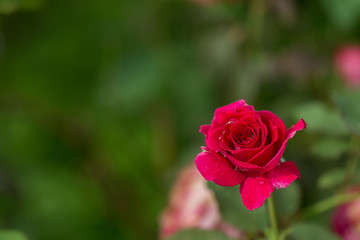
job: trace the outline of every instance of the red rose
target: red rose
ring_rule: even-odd
[[[301,119],[296,125],[287,130],[282,120],[272,113],[268,111],[255,111],[253,107],[246,104],[244,100],[238,100],[240,101],[218,108],[215,112],[211,125],[201,125],[200,132],[204,134],[206,147],[202,147],[203,152],[198,155],[195,160],[196,165],[203,177],[207,180],[212,181],[221,186],[233,186],[241,183],[240,192],[243,203],[250,210],[260,207],[264,202],[276,188],[284,188],[301,175],[294,162],[289,161],[285,162],[280,162],[282,156],[286,147],[287,141],[295,135],[296,131],[303,130],[306,126],[305,121]]]

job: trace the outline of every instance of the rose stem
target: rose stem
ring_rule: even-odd
[[[358,193],[347,193],[338,195],[338,194],[326,199],[320,201],[304,209],[302,216],[303,218],[307,218],[320,213],[324,212],[344,203],[350,202],[356,199],[360,198],[360,193],[356,192]]]
[[[268,215],[271,227],[271,239],[273,240],[277,240],[277,225],[276,214],[274,205],[272,197],[270,196],[267,200],[268,211]]]

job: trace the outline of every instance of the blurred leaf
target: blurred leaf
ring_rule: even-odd
[[[36,172],[27,173],[20,177],[20,182],[23,192],[23,199],[24,203],[21,207],[24,217],[23,221],[32,229],[37,229],[37,234],[39,239],[68,239],[72,237],[75,239],[94,239],[94,229],[90,229],[102,218],[102,201],[100,192],[91,180],[81,177],[68,170],[57,167],[50,168],[38,167]],[[57,230],[57,236],[51,235]]]
[[[264,76],[269,65],[269,60],[264,57],[254,57],[247,63],[241,65],[243,66],[236,69],[235,74],[236,81],[234,85],[234,90],[236,95],[240,96],[250,102],[256,97],[262,82]]]
[[[360,134],[360,109],[359,105],[360,101],[360,91],[354,91],[350,92],[346,92],[345,94],[338,94],[333,96],[333,98],[335,102],[340,109],[351,131],[356,132],[354,133]]]
[[[334,168],[336,169],[332,169],[326,172],[319,177],[317,184],[319,188],[323,189],[327,189],[336,187],[340,185],[343,181],[345,177],[345,170],[341,168]]]
[[[193,230],[185,230],[177,233],[166,239],[169,240],[216,240],[230,240],[230,238],[226,237],[223,233],[216,231],[210,231],[195,229],[191,229]]]
[[[214,191],[219,204],[220,211],[225,221],[246,231],[255,231],[261,229],[263,229],[268,226],[268,221],[265,204],[261,207],[252,211],[248,211],[242,202],[239,191],[239,186],[231,187],[222,187],[209,181],[208,186]]]
[[[109,69],[105,74],[106,81],[103,88],[100,93],[100,100],[103,101],[106,106],[117,108],[120,106],[132,111],[134,110],[143,109],[154,99],[158,96],[163,85],[165,68],[172,62],[167,59],[166,54],[162,55],[158,53],[148,54],[143,53],[139,56],[133,57],[122,62],[118,62],[114,64],[113,68]]]
[[[43,2],[43,0],[0,0],[0,13],[5,14],[10,14],[18,10],[18,9],[22,9],[33,10],[38,8],[42,6]]]
[[[20,7],[24,9],[33,10],[40,8],[44,3],[45,0],[22,0],[20,1],[21,3]]]
[[[332,109],[324,104],[320,102],[309,102],[304,104],[297,107],[293,113],[293,114],[296,119],[302,118],[308,123],[307,127],[307,131],[320,132],[318,133],[330,134],[343,135],[347,134],[347,129],[343,121],[336,111]]]
[[[272,194],[274,198],[274,200],[275,208],[279,216],[282,216],[287,217],[293,214],[299,209],[300,205],[301,195],[301,191],[300,186],[298,181],[295,181],[288,187],[284,189],[280,189],[275,191]]]
[[[311,145],[311,152],[312,154],[325,160],[334,160],[338,159],[341,155],[349,151],[350,146],[348,140],[341,139],[337,138],[324,138],[326,139],[319,140],[315,142]]]
[[[360,8],[360,1],[356,0],[344,0],[340,1],[336,0],[322,0],[323,6],[329,16],[331,20],[338,28],[347,30],[356,25],[357,23],[359,18]]]
[[[12,13],[17,10],[19,4],[18,0],[0,0],[0,13],[4,14],[8,14]]]
[[[326,229],[320,226],[316,225],[312,223],[301,223],[291,227],[292,231],[286,239],[289,240],[338,240],[340,239]]]
[[[16,230],[0,230],[0,239],[3,240],[27,240],[27,239],[24,234]]]

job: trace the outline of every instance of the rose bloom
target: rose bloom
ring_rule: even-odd
[[[360,46],[356,45],[350,45],[352,46],[347,46],[342,48],[336,53],[335,60],[335,65],[342,77],[345,82],[351,87],[360,87]]]
[[[160,239],[164,239],[181,230],[195,228],[209,230],[218,230],[230,237],[238,239],[243,239],[244,233],[233,226],[222,221],[218,207],[218,205],[213,192],[207,187],[206,182],[198,172],[194,163],[192,163],[184,168],[180,173],[174,185],[171,190],[168,205],[161,215],[160,220]]]
[[[221,186],[233,186],[241,184],[240,189],[241,199],[248,210],[258,209],[276,188],[286,188],[291,182],[300,177],[300,173],[294,162],[289,161],[281,162],[281,158],[286,147],[287,141],[295,135],[296,131],[303,130],[306,126],[305,121],[301,119],[296,125],[287,130],[282,120],[272,113],[268,111],[255,111],[253,106],[247,105],[243,99],[217,109],[210,125],[201,125],[200,132],[204,134],[206,147],[202,147],[203,152],[197,155],[195,162],[199,171],[206,180],[212,181]]]
[[[335,211],[333,215],[332,222],[332,226],[335,232],[336,232],[345,240],[359,240],[360,238],[360,197],[358,200],[339,206]]]

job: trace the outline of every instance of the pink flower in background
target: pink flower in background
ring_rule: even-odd
[[[358,200],[342,205],[335,210],[332,221],[332,225],[335,232],[336,232],[345,240],[359,240],[360,238],[360,197]]]
[[[241,239],[244,235],[244,233],[236,228],[222,221],[218,207],[218,205],[213,192],[207,188],[206,182],[199,173],[196,168],[195,164],[192,163],[181,171],[170,193],[169,203],[167,207],[163,212],[160,218],[160,240],[170,236],[176,232],[181,230],[193,228],[212,230],[217,230],[221,231],[230,237]]]
[[[336,54],[335,59],[335,64],[344,81],[351,87],[359,87],[360,85],[360,46],[355,45],[352,45],[341,48]]]
[[[282,156],[286,147],[287,141],[294,136],[297,131],[304,129],[306,125],[305,121],[301,119],[296,125],[287,130],[282,120],[272,113],[268,111],[255,111],[253,107],[246,104],[244,100],[240,100],[236,102],[216,109],[211,125],[201,125],[200,132],[204,134],[206,147],[202,147],[203,151],[197,155],[195,162],[199,171],[206,180],[212,181],[221,186],[233,186],[241,184],[240,189],[241,198],[245,206],[250,210],[259,208],[276,188],[286,188],[291,182],[300,177],[300,173],[294,162],[288,161],[284,162],[280,162]]]

